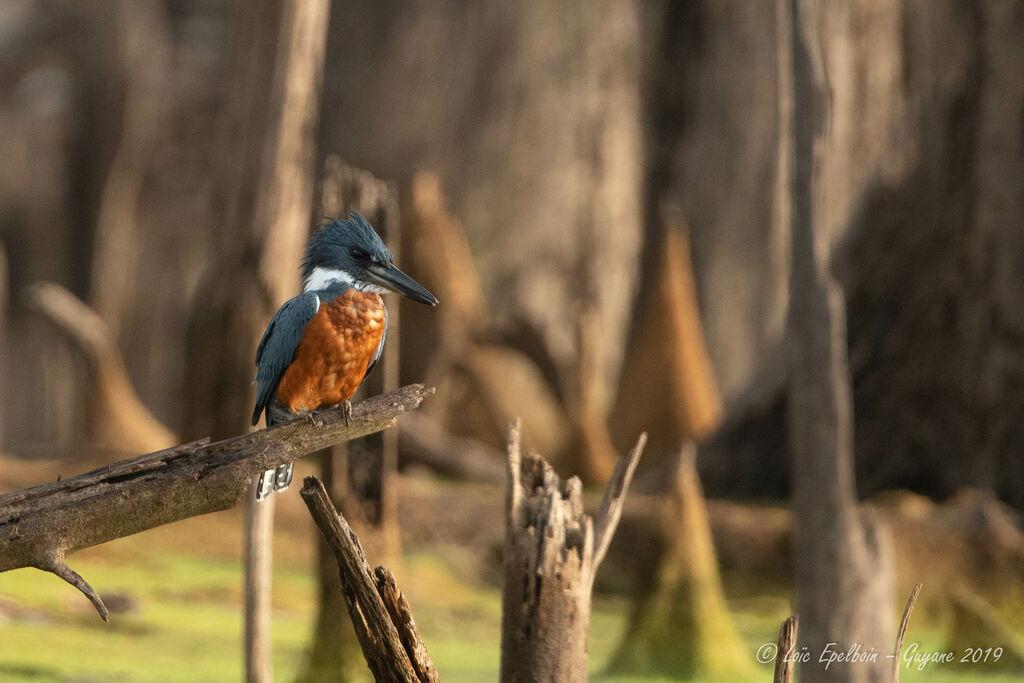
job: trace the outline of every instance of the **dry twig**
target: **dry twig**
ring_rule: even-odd
[[[905,607],[897,634],[893,655],[892,672],[892,677],[893,683],[899,683],[899,666],[901,653],[905,636],[911,615],[922,588],[923,583],[916,584],[909,597]]]

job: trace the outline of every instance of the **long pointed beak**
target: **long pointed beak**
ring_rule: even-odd
[[[393,265],[377,264],[372,264],[365,270],[367,279],[378,285],[401,294],[414,301],[433,306],[438,303],[437,298],[417,282]]]

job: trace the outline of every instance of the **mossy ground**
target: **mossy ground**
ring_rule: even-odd
[[[105,625],[79,593],[53,576],[30,568],[0,574],[0,681],[237,681],[242,679],[241,545],[242,511],[233,510],[173,524],[74,554],[68,562],[95,586],[112,607],[111,623]],[[410,547],[400,566],[392,567],[412,606],[419,628],[445,683],[474,683],[497,680],[500,652],[500,595],[493,563],[486,553],[447,542]],[[273,644],[275,679],[289,681],[300,671],[315,615],[312,524],[298,496],[284,496],[278,506],[278,532],[275,537]],[[775,641],[779,625],[790,609],[785,595],[767,595],[758,588],[756,597],[730,599],[729,607],[751,658],[762,644]],[[594,606],[589,647],[593,680],[622,682],[636,679],[601,675],[624,632],[629,605],[626,599],[597,596]],[[930,664],[923,672],[903,670],[902,681],[1013,681],[1016,677],[987,675],[983,664],[957,669]],[[946,634],[939,628],[922,621],[913,622],[906,642],[918,642],[921,651],[942,651]],[[771,680],[770,665],[758,665],[762,680]]]

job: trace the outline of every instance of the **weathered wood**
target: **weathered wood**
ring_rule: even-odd
[[[792,655],[795,651],[798,631],[798,615],[793,615],[785,619],[780,629],[777,645],[774,673],[774,683],[792,683],[794,671],[794,661]]]
[[[391,427],[403,412],[416,408],[432,390],[419,385],[409,385],[395,392],[378,396],[354,406],[348,425],[341,411],[328,409],[291,423],[213,443],[200,441],[129,459],[76,477],[0,495],[0,571],[30,566],[51,570],[55,560],[82,548],[92,546],[177,520],[233,507],[245,497],[252,475],[306,455],[327,446]]]
[[[399,588],[392,572],[387,567],[377,566],[374,571],[376,586],[387,610],[398,631],[400,638],[419,680],[424,683],[439,683],[440,679],[419,633],[413,618],[410,605]]]
[[[596,572],[617,524],[621,505],[647,437],[643,434],[627,458],[616,465],[596,521],[583,512],[580,480],[574,476],[563,482],[542,457],[531,453],[524,457],[520,453],[520,425],[518,421],[510,430],[508,446],[508,480],[506,499],[501,675],[501,681],[547,681],[566,683],[587,679],[587,634],[589,623],[591,590]]]
[[[322,483],[314,477],[306,477],[300,494],[338,561],[342,587],[352,622],[368,665],[377,681],[417,683],[420,679],[413,667],[397,628],[380,594],[358,539],[343,516],[337,512]]]
[[[917,583],[911,593],[905,606],[900,625],[897,634],[893,652],[892,669],[892,683],[899,683],[900,659],[904,640],[911,615],[922,588],[923,583]]]

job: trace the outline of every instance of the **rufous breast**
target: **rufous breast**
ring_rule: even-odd
[[[385,334],[387,322],[387,313],[381,295],[351,289],[329,302],[322,303],[316,314],[306,327],[292,362],[283,374],[277,386],[276,394],[277,402],[295,412],[304,412],[339,403],[350,398],[361,384]]]

